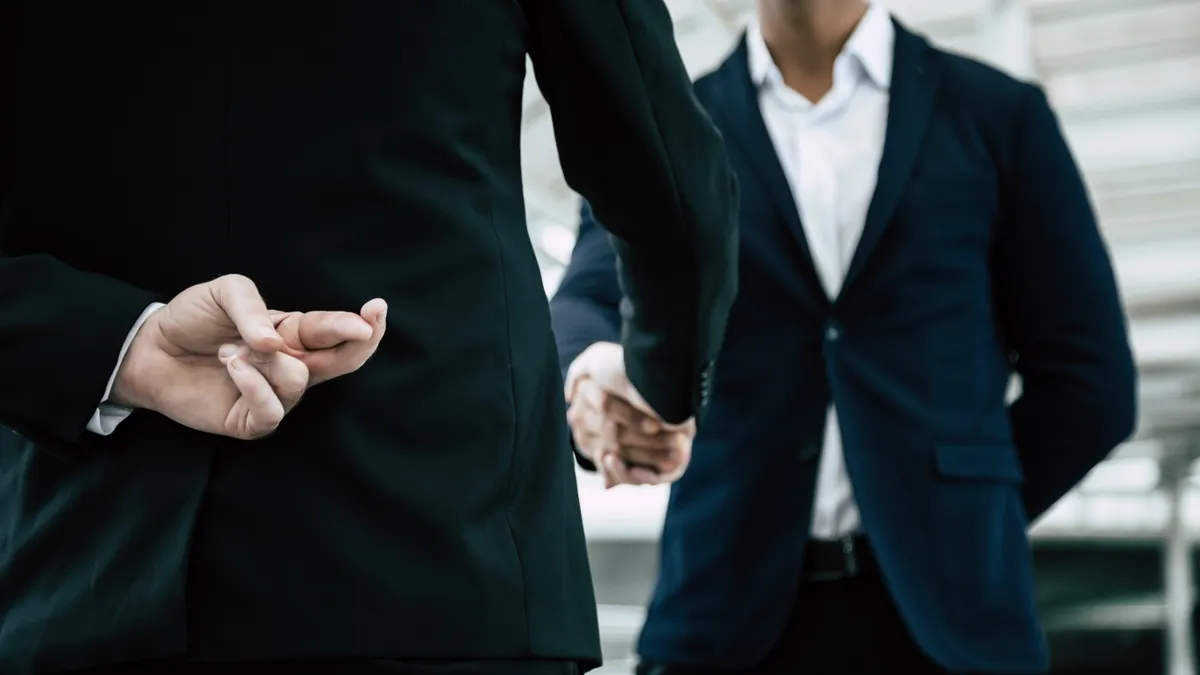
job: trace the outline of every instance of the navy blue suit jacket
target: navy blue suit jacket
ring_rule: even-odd
[[[819,284],[791,195],[762,120],[743,45],[717,71],[696,82],[696,92],[724,133],[742,190],[740,290],[715,372],[711,407],[695,442],[690,469],[672,490],[661,546],[661,573],[638,648],[643,657],[660,662],[726,667],[746,667],[764,658],[788,618],[802,568],[827,407],[832,399],[839,410],[846,460],[865,527],[894,600],[916,640],[943,667],[970,672],[1040,672],[1048,663],[1045,642],[1035,611],[1027,527],[1132,432],[1135,424],[1135,373],[1118,290],[1083,182],[1042,90],[973,61],[943,52],[898,25],[888,125],[878,184],[842,294],[830,302]],[[575,253],[551,309],[563,364],[568,364],[591,342],[617,339],[619,294],[610,243],[585,206]],[[1010,406],[1005,400],[1012,372],[1023,377],[1023,395]]]

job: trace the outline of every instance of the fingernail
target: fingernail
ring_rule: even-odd
[[[239,356],[235,356],[228,361],[228,365],[233,369],[239,371],[244,371],[247,367],[246,362]]]
[[[223,361],[227,361],[235,356],[238,352],[239,348],[235,345],[229,344],[225,344],[220,347],[218,354],[219,359]]]
[[[649,419],[645,419],[642,423],[642,428],[644,432],[652,433],[659,431],[659,426],[657,422],[653,420]]]
[[[387,309],[386,304],[379,313],[378,318],[379,323],[382,324],[386,322],[388,307]]]

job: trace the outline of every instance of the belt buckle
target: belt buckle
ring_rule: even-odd
[[[843,554],[845,569],[845,577],[851,577],[857,575],[859,571],[859,566],[857,558],[857,550],[855,546],[854,536],[848,535],[840,539]]]
[[[820,572],[811,574],[807,577],[807,581],[818,582],[838,581],[858,576],[861,566],[858,556],[858,549],[855,538],[851,535],[827,542],[840,547],[842,555],[840,569],[833,571]]]

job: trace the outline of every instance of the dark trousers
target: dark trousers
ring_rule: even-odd
[[[801,587],[791,616],[782,634],[764,662],[744,671],[719,670],[643,662],[637,668],[637,675],[915,675],[942,675],[947,672],[932,662],[913,641],[877,571],[837,580],[804,582]]]
[[[377,660],[357,661],[322,661],[271,662],[252,664],[227,664],[157,663],[126,664],[80,671],[75,675],[578,675],[582,672],[575,663],[551,661],[455,661],[437,662]]]

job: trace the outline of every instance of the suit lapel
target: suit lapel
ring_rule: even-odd
[[[814,265],[794,197],[763,118],[759,103],[759,91],[750,76],[746,45],[744,37],[734,52],[724,63],[718,73],[721,80],[721,89],[727,93],[725,111],[727,118],[723,130],[732,141],[740,145],[747,163],[751,168],[753,176],[739,176],[740,180],[756,179],[765,188],[780,218],[786,225],[800,250],[801,270],[810,301],[819,306],[827,306],[831,303],[824,291]]]
[[[922,142],[933,112],[939,80],[941,59],[931,58],[935,53],[924,39],[908,31],[896,23],[895,53],[884,147],[879,169],[876,189],[868,209],[861,238],[853,256],[843,286],[843,296],[863,271],[864,267],[891,220],[922,146]]]

